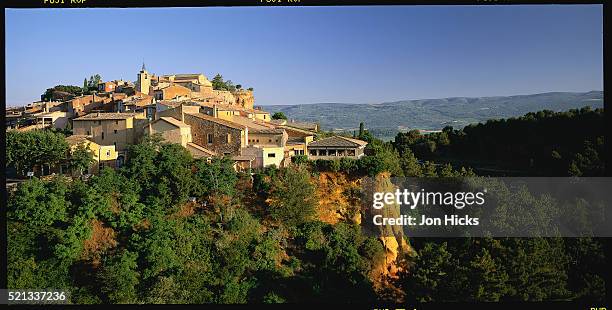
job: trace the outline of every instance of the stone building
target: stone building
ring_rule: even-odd
[[[250,145],[267,146],[284,147],[286,144],[288,139],[288,135],[286,131],[282,129],[252,129],[249,131],[248,144]]]
[[[68,112],[58,111],[52,111],[54,112],[49,112],[38,114],[36,116],[36,124],[41,126],[39,128],[49,128],[47,127],[54,128],[63,129],[68,128],[69,122]]]
[[[92,162],[89,168],[81,173],[85,174],[96,174],[105,167],[115,168],[117,165],[117,161],[119,154],[115,149],[114,145],[100,145],[89,139],[92,136],[80,135],[67,136],[66,141],[70,147],[70,151],[73,152],[79,144],[85,144],[92,152],[94,162]],[[60,173],[64,173],[69,170],[68,163],[60,166]],[[75,171],[71,171],[73,175],[80,172]]]
[[[248,109],[253,109],[254,103],[253,91],[249,90],[238,90],[234,91],[218,90],[213,89],[212,83],[205,75],[200,73],[186,74],[174,74],[157,76],[146,71],[144,64],[137,76],[136,91],[146,94],[155,94],[156,100],[162,100],[173,99],[177,96],[185,98],[191,98],[212,104],[220,104],[233,105]],[[176,88],[176,86],[184,87],[186,89]],[[167,89],[174,86],[175,88]]]
[[[151,85],[152,75],[148,73],[145,67],[145,66],[144,62],[141,69],[137,76],[137,81],[135,87],[136,91],[140,92],[147,95],[150,93],[150,89]]]
[[[182,145],[184,147],[186,147],[188,143],[192,142],[191,127],[188,125],[172,117],[161,117],[154,121],[149,123],[147,127],[145,127],[145,134],[149,135],[153,135],[157,133],[161,134],[162,138],[166,141],[170,143],[174,143]]]
[[[107,82],[100,82],[98,85],[98,91],[103,92],[112,92],[116,90],[117,85],[115,82],[109,81],[105,81]]]
[[[153,93],[156,100],[163,100],[178,99],[182,98],[187,99],[191,98],[191,94],[192,94],[191,90],[186,87],[179,85],[170,85],[154,90]]]
[[[201,113],[184,113],[184,122],[191,126],[192,138],[194,143],[220,155],[241,155],[241,148],[245,147],[247,143],[248,133],[247,127],[221,119],[212,117]]]
[[[73,120],[73,134],[80,135],[90,136],[90,140],[100,145],[106,146],[110,145],[114,146],[116,151],[119,152],[118,159],[118,165],[122,165],[126,157],[127,150],[130,145],[139,143],[144,133],[144,125],[147,121],[144,116],[134,113],[101,113],[91,113]]]
[[[74,117],[78,117],[89,113],[93,111],[102,111],[111,112],[114,108],[113,103],[113,99],[109,96],[101,96],[94,94],[77,97],[72,99],[67,102],[67,111],[69,116]]]
[[[285,146],[285,157],[290,158],[294,156],[303,155],[307,155],[307,148],[308,144],[314,140],[315,133],[309,131],[291,127],[285,126],[277,126],[277,128],[282,128],[287,132],[288,138],[287,142]]]
[[[249,156],[255,159],[254,160],[251,165],[252,168],[259,168],[268,167],[273,165],[277,167],[282,167],[287,164],[285,160],[284,153],[284,147],[278,146],[269,146],[249,145],[241,150],[243,156]]]
[[[216,153],[192,142],[191,126],[184,123],[173,117],[161,117],[158,119],[149,123],[145,130],[145,134],[151,135],[159,133],[166,142],[171,143],[179,144],[188,150],[194,158],[210,158],[217,155]]]
[[[253,109],[254,107],[254,100],[253,91],[248,90],[244,90],[240,89],[242,90],[236,90],[238,91],[232,93],[235,98],[235,101],[236,105],[247,109]]]
[[[364,155],[364,150],[367,142],[361,140],[339,136],[334,136],[311,142],[307,145],[308,151],[308,158],[312,160],[321,159],[337,159],[343,157],[358,159]]]

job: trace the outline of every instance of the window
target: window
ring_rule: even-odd
[[[231,143],[231,135],[229,132],[226,137],[226,143]]]
[[[101,139],[104,140],[104,132],[102,132],[101,135]]]
[[[208,135],[207,133],[207,140],[208,144],[212,144],[213,142],[213,135],[209,133]]]
[[[268,153],[267,157],[270,158],[275,158],[276,156],[275,155],[277,154],[273,153]]]
[[[273,142],[272,141],[272,139],[269,139],[269,143]]]
[[[117,134],[117,130],[115,128],[114,133],[115,134]]]
[[[115,123],[117,126],[119,121],[117,120],[116,120]]]

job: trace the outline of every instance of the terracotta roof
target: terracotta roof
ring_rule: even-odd
[[[123,93],[114,92],[116,93],[112,93],[112,97],[115,101],[116,100],[127,98],[127,94]]]
[[[280,128],[278,129],[254,129],[250,130],[250,133],[263,134],[282,134],[286,131],[284,129],[280,129]]]
[[[306,122],[290,121],[282,119],[277,119],[279,120],[271,120],[270,122],[274,124],[279,125],[295,128],[304,130],[313,131],[317,128],[317,123],[310,122]]]
[[[186,115],[190,115],[201,119],[217,123],[218,124],[232,128],[238,129],[242,130],[247,128],[246,126],[242,125],[232,122],[218,118],[215,118],[211,116],[201,113],[189,113],[185,112]]]
[[[190,90],[190,89],[184,86],[177,84],[173,84],[169,85],[166,86],[162,87],[156,90],[163,90],[167,89],[171,87],[179,88],[187,90],[191,91]]]
[[[176,107],[181,105],[181,102],[173,101],[169,101],[163,100],[165,101],[157,101],[158,104],[170,107]]]
[[[286,131],[290,131],[302,134],[305,136],[311,135],[315,135],[315,133],[314,132],[303,129],[298,128],[289,126],[284,126],[280,125],[282,126],[278,126],[278,128],[282,128],[286,130]]]
[[[242,116],[237,116],[235,115],[231,117],[231,121],[238,124],[245,126],[249,128],[249,130],[254,130],[252,131],[261,130],[274,129],[274,126],[267,124],[263,122],[259,122]]]
[[[92,142],[87,139],[91,136],[83,135],[73,135],[66,137],[65,140],[69,145],[76,145],[85,142]]]
[[[198,77],[204,74],[198,73],[194,73],[192,74],[174,74],[175,78],[183,78]]]
[[[201,146],[191,142],[190,142],[188,143],[187,144],[187,149],[192,148],[209,156],[216,156],[216,153]]]
[[[170,124],[180,128],[186,128],[184,127],[190,128],[190,126],[172,117],[159,117],[161,118],[153,122],[157,122],[161,120],[162,120]]]
[[[89,113],[89,114],[76,118],[72,121],[89,120],[122,120],[131,118],[136,116],[136,113]]]
[[[326,138],[320,140],[314,141],[308,144],[308,147],[359,147],[367,145],[367,142],[361,140],[349,138],[341,136],[334,136]]]

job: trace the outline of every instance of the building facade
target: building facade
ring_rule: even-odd
[[[311,142],[307,145],[308,151],[308,158],[312,160],[321,159],[338,159],[342,157],[357,159],[364,156],[364,150],[367,142],[361,140],[339,136],[334,136]]]

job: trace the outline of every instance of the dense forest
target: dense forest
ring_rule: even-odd
[[[516,118],[490,120],[486,122],[467,126],[459,131],[450,127],[445,127],[442,132],[422,135],[416,130],[397,134],[393,144],[400,152],[409,148],[419,159],[456,164],[466,164],[475,168],[491,166],[498,168],[490,170],[495,174],[509,174],[551,176],[604,176],[603,160],[606,156],[604,141],[604,109],[592,110],[588,107],[580,109],[574,109],[564,112],[543,111],[535,112]]]
[[[302,156],[294,157],[292,166],[279,169],[272,167],[247,173],[236,173],[229,158],[195,159],[180,145],[164,143],[155,135],[130,148],[126,165],[118,170],[106,169],[86,180],[59,175],[43,179],[36,178],[20,183],[10,195],[8,202],[8,283],[10,288],[61,288],[70,290],[72,303],[228,303],[427,301],[520,301],[563,300],[602,301],[605,297],[604,269],[607,264],[601,241],[595,238],[455,238],[449,239],[405,238],[412,250],[399,253],[391,263],[396,269],[392,272],[380,272],[388,266],[389,249],[380,239],[364,233],[355,217],[360,210],[358,181],[364,177],[387,173],[393,176],[475,176],[475,170],[448,163],[436,164],[437,158],[468,156],[469,146],[479,140],[482,147],[472,151],[473,158],[491,159],[513,151],[516,167],[533,159],[533,174],[546,173],[589,176],[603,174],[603,129],[596,125],[602,121],[603,111],[584,110],[562,113],[538,112],[513,120],[497,121],[412,139],[412,134],[399,134],[394,143],[378,141],[362,127],[358,136],[368,141],[367,155],[358,160],[312,161]],[[83,154],[70,154],[60,132],[41,131],[34,133],[11,132],[7,140],[8,165],[23,167],[77,160],[86,164]],[[552,154],[551,145],[564,164],[547,165],[540,156]],[[497,147],[501,141],[516,141],[512,148],[487,151],[487,147]],[[34,156],[31,161],[20,160],[26,149]],[[435,147],[422,154],[421,147],[435,142]],[[597,156],[586,150],[585,141],[589,141]],[[530,134],[535,128],[543,134],[536,136]],[[556,137],[572,131],[572,137]],[[341,215],[325,216],[330,210]]]

